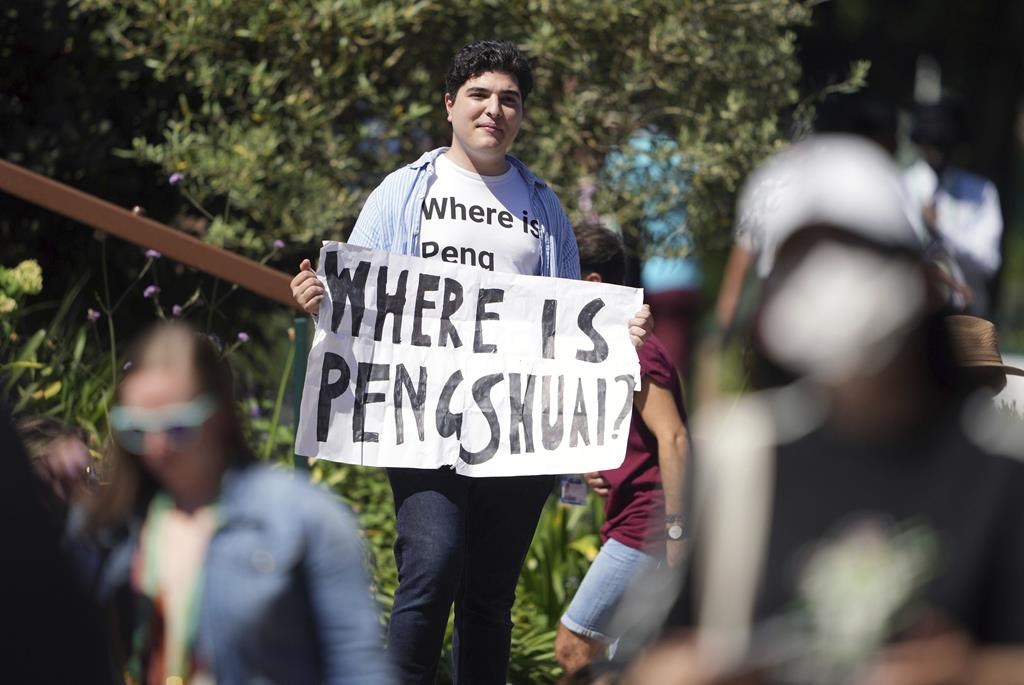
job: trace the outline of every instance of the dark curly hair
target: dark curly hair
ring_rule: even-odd
[[[488,40],[470,43],[459,50],[453,58],[446,75],[446,91],[453,99],[462,85],[470,79],[486,72],[500,72],[509,74],[516,79],[523,103],[533,88],[533,74],[528,60],[515,44],[510,41],[498,41]]]
[[[595,272],[601,276],[603,282],[618,285],[624,284],[625,268],[625,249],[621,238],[614,232],[600,224],[585,223],[574,227],[574,232],[578,247],[581,266],[581,275],[585,277],[588,273]]]

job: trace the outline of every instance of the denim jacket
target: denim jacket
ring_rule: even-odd
[[[207,549],[195,649],[219,684],[389,684],[394,682],[382,648],[381,627],[370,595],[360,540],[350,514],[328,494],[283,471],[257,465],[230,470],[223,478],[220,500],[220,523]],[[130,589],[131,563],[138,545],[141,521],[135,521],[130,536],[111,552],[100,578],[101,600]]]
[[[430,185],[436,177],[435,160],[449,148],[442,147],[425,153],[416,161],[400,168],[388,175],[366,200],[349,239],[349,243],[374,249],[406,255],[420,256],[421,208]],[[536,176],[519,160],[507,155],[508,163],[517,169],[529,188],[531,211],[542,221],[540,275],[576,279],[580,278],[578,250],[572,228],[560,205],[558,198],[545,182]]]

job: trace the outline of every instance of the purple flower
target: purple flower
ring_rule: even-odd
[[[250,338],[249,334],[243,331],[238,333],[237,336],[238,341],[243,343],[248,342]]]
[[[122,368],[122,370],[126,371],[132,367],[132,362],[130,361],[126,361]]]
[[[149,285],[144,289],[143,293],[143,297],[148,299],[152,297],[160,292],[160,288],[155,285]]]
[[[145,257],[149,259],[158,259],[162,256],[160,252],[154,249],[147,249],[144,253]]]
[[[183,174],[179,173],[180,172],[172,173],[168,179],[168,183],[173,186],[181,182],[184,178]]]
[[[91,308],[87,309],[86,317],[89,322],[93,322],[97,321],[100,317],[100,312]]]
[[[181,305],[176,304],[172,306],[172,316],[176,318],[181,316],[183,312],[183,309]]]
[[[279,250],[284,248],[285,247],[285,243],[282,239],[277,239],[273,241],[273,246],[275,250]]]

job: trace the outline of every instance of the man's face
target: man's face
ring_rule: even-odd
[[[518,133],[523,117],[523,101],[515,76],[502,72],[485,72],[466,81],[454,96],[450,92],[445,95],[446,110],[453,129],[453,150],[464,155],[474,162],[483,162],[502,159]]]

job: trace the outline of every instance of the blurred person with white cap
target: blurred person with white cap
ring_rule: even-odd
[[[777,372],[757,377],[799,381],[701,411],[694,424],[694,470],[697,482],[691,557],[680,592],[663,625],[664,639],[636,662],[623,683],[722,682],[737,675],[772,683],[912,683],[983,682],[982,675],[1012,678],[1024,639],[1024,468],[1008,438],[1016,426],[996,424],[998,435],[983,435],[963,421],[964,385],[939,308],[940,297],[921,257],[921,244],[904,211],[899,173],[881,147],[852,136],[814,136],[779,153],[752,175],[745,192],[766,192],[760,219],[765,236],[778,247],[755,319],[753,344],[760,368]]]
[[[784,163],[784,157],[773,157],[745,184],[736,207],[733,244],[722,279],[715,313],[717,326],[724,330],[734,326],[742,316],[741,308],[745,301],[756,299],[745,296],[744,286],[748,273],[752,271],[759,282],[765,280],[772,270],[780,234],[763,221],[772,217],[777,208],[779,197],[779,186],[787,183],[784,177],[792,171]],[[845,98],[840,100],[827,100],[819,110],[815,128],[820,132],[841,132],[854,134],[876,143],[892,157],[896,149],[897,118],[894,109],[874,100]],[[926,239],[924,227],[915,225],[922,240]],[[802,192],[797,186],[790,192]]]
[[[943,109],[927,108],[920,113],[912,135],[924,157],[902,175],[900,201],[923,250],[923,257],[935,271],[933,275],[950,311],[957,312],[973,307],[972,312],[983,306],[988,299],[982,292],[972,306],[973,294],[962,267],[964,251],[988,254],[973,261],[992,263],[991,249],[998,250],[1001,221],[998,215],[998,197],[993,186],[984,188],[985,203],[967,237],[950,238],[937,226],[936,203],[948,204],[946,195],[961,195],[981,188],[976,182],[985,180],[948,165],[951,144],[931,145],[929,141],[952,139],[952,118]],[[716,327],[723,332],[732,329],[743,317],[744,303],[757,298],[745,297],[744,285],[749,271],[753,271],[759,281],[766,279],[772,269],[779,238],[778,232],[762,224],[762,218],[773,214],[777,200],[776,185],[783,182],[784,168],[771,172],[763,167],[760,173],[746,185],[737,205],[734,243],[723,275],[715,312]],[[821,132],[854,134],[877,144],[892,158],[896,155],[898,120],[896,109],[883,102],[867,98],[844,99],[827,102],[815,127]],[[943,214],[943,225],[947,228],[957,220],[966,221],[964,210],[949,211]],[[945,175],[948,183],[938,184],[936,173]],[[992,244],[994,248],[982,249],[971,245]],[[993,199],[998,223],[992,222]],[[783,161],[773,158],[769,164]]]
[[[819,177],[802,169],[800,159],[807,156],[807,150],[789,149],[771,157],[749,177],[741,190],[736,206],[735,239],[723,274],[715,309],[713,334],[706,337],[700,347],[701,362],[698,368],[698,397],[705,402],[718,396],[718,376],[723,344],[732,333],[741,338],[748,334],[760,294],[773,270],[779,245],[788,235],[780,229],[797,218],[792,213],[821,211],[817,204],[824,203],[838,216],[851,216],[863,207],[875,216],[868,223],[876,226],[891,214],[903,228],[898,235],[905,248],[918,254],[929,241],[927,233],[920,221],[914,221],[908,200],[898,178],[887,177],[885,199],[880,205],[874,198],[875,194],[871,187],[850,187],[842,176],[829,174]],[[858,156],[868,155],[875,163],[891,159],[892,144],[888,141],[888,123],[875,121],[877,114],[872,112],[865,122],[844,122],[844,127],[861,131],[868,137],[836,134],[827,134],[815,138],[817,146],[834,139],[860,142]],[[751,272],[757,277],[753,280],[747,277]]]

